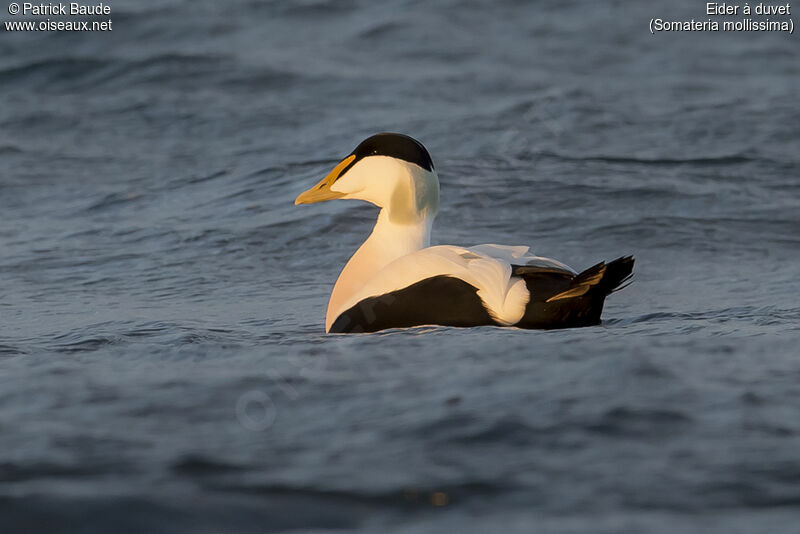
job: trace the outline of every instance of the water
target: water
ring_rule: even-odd
[[[0,532],[263,532],[324,530],[374,532],[793,532],[800,517],[800,283],[800,67],[797,37],[779,33],[648,34],[649,18],[706,19],[697,2],[492,2],[396,2],[390,7],[367,1],[225,2],[177,0],[114,5],[112,33],[9,33],[0,41]],[[324,305],[341,266],[370,231],[376,209],[342,201],[297,208],[291,202],[367,135],[385,130],[409,133],[427,145],[440,173],[443,200],[433,242],[523,244],[578,268],[629,253],[637,256],[636,283],[607,300],[603,326],[565,331],[424,328],[368,335],[324,336]]]

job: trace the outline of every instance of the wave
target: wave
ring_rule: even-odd
[[[800,309],[781,308],[774,306],[738,306],[711,310],[688,312],[655,312],[628,318],[607,319],[602,322],[606,325],[629,325],[654,323],[677,320],[682,322],[701,321],[715,321],[726,322],[732,319],[753,319],[761,325],[769,324],[786,323],[796,319],[800,320]]]
[[[24,151],[22,148],[16,145],[0,145],[0,155],[22,154]]]
[[[13,87],[27,87],[53,92],[58,90],[105,89],[116,87],[146,86],[196,88],[201,84],[232,89],[241,87],[249,89],[284,87],[298,79],[297,73],[263,66],[245,68],[230,56],[194,54],[164,53],[137,59],[112,58],[108,59],[68,56],[56,57],[25,63],[0,70],[0,84]]]
[[[52,350],[63,353],[91,352],[96,351],[102,348],[119,343],[121,338],[113,335],[89,335],[87,337],[64,343],[57,343],[51,346]],[[78,337],[75,334],[66,337]]]
[[[695,165],[700,166],[723,166],[754,162],[763,162],[764,158],[757,158],[740,154],[733,154],[720,156],[688,158],[649,158],[626,156],[592,155],[588,156],[574,156],[562,153],[544,151],[535,154],[539,156],[551,157],[567,161],[575,161],[615,163],[624,164],[663,166]]]
[[[435,485],[429,484],[412,487],[399,487],[395,489],[373,490],[338,489],[276,483],[255,484],[239,484],[209,483],[208,488],[220,491],[251,494],[271,498],[282,497],[318,505],[325,503],[340,505],[359,505],[400,506],[405,507],[412,505],[425,506],[446,504],[451,505],[476,497],[486,497],[503,493],[514,487],[507,481],[497,482],[477,479],[463,483]]]
[[[12,345],[0,344],[0,355],[20,355],[29,353],[23,348]]]

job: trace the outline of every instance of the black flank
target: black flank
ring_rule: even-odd
[[[339,315],[331,327],[330,333],[343,333],[372,332],[389,328],[403,328],[424,325],[435,325],[461,327],[466,327],[495,324],[484,307],[475,287],[457,278],[446,276],[435,276],[421,281],[405,288],[382,295],[365,299]]]

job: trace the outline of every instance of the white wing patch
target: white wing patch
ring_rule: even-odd
[[[526,246],[510,246],[491,244],[484,244],[471,247],[468,249],[516,265],[521,265],[552,268],[565,271],[574,274],[578,274],[573,269],[560,261],[545,257],[528,254],[530,248]]]
[[[486,244],[467,248],[463,247],[443,245],[426,248],[396,259],[365,283],[363,287],[337,310],[337,315],[364,299],[402,289],[422,280],[436,276],[450,276],[461,279],[477,288],[477,292],[488,312],[495,321],[503,325],[511,325],[521,321],[530,296],[523,278],[512,276],[512,264],[552,266],[574,272],[568,267],[554,260],[528,255],[529,247]]]

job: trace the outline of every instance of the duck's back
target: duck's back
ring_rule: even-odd
[[[592,269],[579,275],[559,261],[527,254],[529,248],[494,245],[480,245],[473,247],[441,246],[429,247],[398,258],[375,275],[342,306],[330,328],[329,332],[364,332],[424,325],[457,326],[461,327],[489,325],[541,328],[564,326],[578,326],[581,321],[599,318],[605,289],[611,282],[601,283],[607,269],[603,265],[600,279]],[[546,302],[550,298],[566,292],[562,297]],[[611,271],[618,276],[618,268]]]

